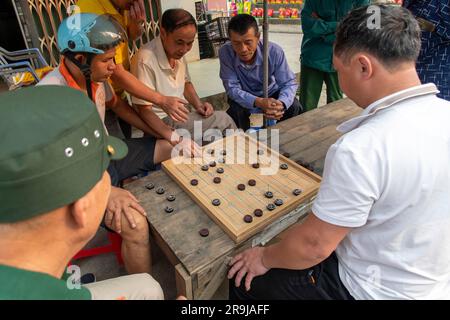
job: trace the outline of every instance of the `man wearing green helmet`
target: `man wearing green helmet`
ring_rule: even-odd
[[[103,216],[111,187],[110,178],[106,171],[110,161],[124,157],[127,151],[126,145],[118,139],[107,135],[93,103],[83,94],[76,90],[59,86],[40,86],[1,94],[0,99],[0,134],[2,138],[2,147],[0,151],[0,282],[0,300],[25,300],[146,299],[163,299],[163,293],[159,284],[149,275],[144,273],[111,279],[83,286],[79,283],[81,271],[76,265],[70,268],[72,275],[65,281],[61,279],[70,260],[95,234]]]
[[[107,107],[111,109],[122,119],[150,135],[142,138],[133,138],[124,140],[128,146],[129,152],[125,158],[119,161],[112,161],[108,169],[111,176],[113,187],[109,198],[104,222],[107,227],[121,234],[123,240],[122,251],[126,269],[130,273],[151,272],[151,259],[149,235],[149,230],[145,211],[139,204],[136,198],[127,191],[117,187],[122,180],[155,169],[155,165],[169,158],[173,147],[179,141],[173,141],[155,138],[156,132],[146,124],[128,104],[116,96],[111,86],[107,81],[114,71],[116,67],[114,60],[116,46],[126,40],[125,30],[110,16],[81,13],[71,16],[62,22],[58,31],[58,45],[63,56],[60,65],[43,79],[38,85],[59,85],[68,86],[85,92],[95,103],[101,119],[105,124],[105,113]],[[187,139],[181,142],[184,153],[192,156],[197,153],[197,146]],[[108,126],[111,135],[115,135],[114,127]]]

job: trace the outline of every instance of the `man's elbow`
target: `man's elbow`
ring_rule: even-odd
[[[324,242],[319,239],[307,239],[304,248],[306,252],[309,256],[315,260],[320,262],[324,260],[329,257],[336,248],[336,246],[332,246],[329,244],[324,243]]]

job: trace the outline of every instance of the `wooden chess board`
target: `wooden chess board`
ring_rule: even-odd
[[[292,161],[249,136],[241,133],[230,136],[203,147],[203,158],[190,159],[175,157],[162,163],[163,168],[190,196],[236,243],[240,243],[263,229],[280,216],[290,212],[317,193],[321,180],[319,176]],[[254,214],[255,209],[262,209],[262,217]],[[257,183],[253,186],[249,185],[249,179]],[[240,184],[245,186],[245,190],[237,189]],[[269,190],[273,194],[270,199],[266,194]],[[213,182],[216,177],[221,179],[220,183]],[[301,190],[300,194],[294,195],[295,189]],[[217,173],[218,168],[223,168],[223,173]],[[196,180],[197,184],[193,185],[191,180]],[[271,204],[272,209],[267,208]]]

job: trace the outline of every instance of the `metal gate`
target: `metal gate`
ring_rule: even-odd
[[[56,35],[60,22],[67,16],[76,0],[11,0],[15,9],[19,22],[24,40],[28,48],[38,48],[43,53],[44,57],[50,65],[54,67],[58,65],[59,61],[59,54],[56,41]],[[149,41],[159,34],[158,20],[161,15],[161,11],[160,0],[144,0],[147,18],[143,35],[135,41],[130,41],[129,45],[130,57],[134,54],[141,45]]]

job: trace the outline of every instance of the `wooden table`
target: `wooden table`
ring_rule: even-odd
[[[175,267],[177,288],[178,294],[183,294],[189,299],[210,299],[226,276],[227,264],[230,258],[243,249],[261,244],[265,244],[280,232],[296,222],[309,212],[313,198],[287,215],[280,218],[264,230],[240,245],[236,245],[222,229],[164,172],[160,170],[125,186],[140,200],[141,205],[146,209],[152,234],[156,242],[170,261]],[[341,135],[336,131],[336,126],[348,119],[357,116],[362,110],[351,101],[346,98],[306,113],[278,124],[272,129],[279,129],[280,153],[289,151],[291,160],[301,161],[312,166],[317,174],[322,175],[324,162],[327,150]],[[166,204],[165,197],[159,197],[153,192],[149,192],[144,186],[151,182],[156,186],[165,186],[167,194],[174,194],[177,199],[173,206],[176,213],[167,215],[162,213]],[[210,232],[209,236],[205,238],[199,237],[198,232],[199,228],[208,228]]]

